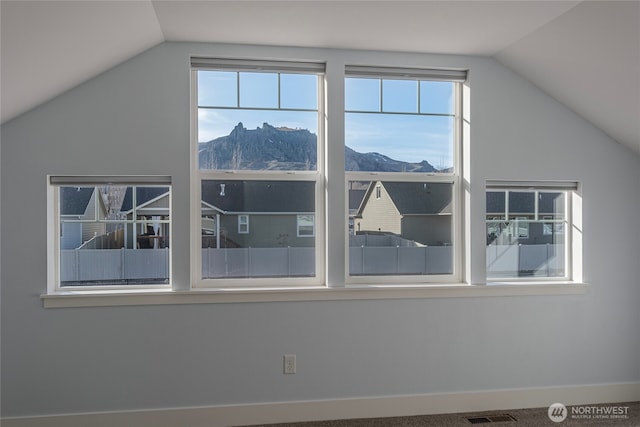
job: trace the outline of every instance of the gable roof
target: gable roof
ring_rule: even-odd
[[[535,193],[531,192],[526,192],[510,191],[509,202],[509,213],[514,214],[533,214],[535,211]],[[543,214],[551,214],[564,212],[564,193],[557,191],[545,191],[538,194],[538,213]],[[494,190],[486,192],[486,212],[489,214],[504,214],[506,210],[506,199],[504,190]]]
[[[138,207],[167,193],[168,193],[168,187],[136,187],[136,202]],[[127,212],[132,210],[133,206],[133,196],[132,187],[127,187],[126,191],[125,196],[122,203],[121,212]]]
[[[90,201],[94,191],[94,187],[60,187],[60,208],[60,215],[66,215],[81,216],[85,214],[87,206]]]
[[[367,193],[367,189],[350,189],[348,192],[348,208],[350,213],[354,213],[357,212],[363,201]]]
[[[384,182],[382,183],[401,215],[420,214],[428,214],[451,213],[452,191],[452,185],[447,183],[396,182]]]
[[[400,215],[424,215],[447,214],[452,212],[451,206],[452,198],[452,184],[443,183],[403,182],[396,182],[372,181],[368,189],[364,200],[358,210],[357,216],[361,216],[365,206],[371,198],[373,193],[373,188],[380,183],[389,195]]]

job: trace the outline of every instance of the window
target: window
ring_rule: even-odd
[[[249,233],[249,216],[247,215],[238,215],[238,233],[241,234],[245,234]]]
[[[489,182],[486,190],[487,277],[494,280],[526,278],[526,280],[544,278],[571,279],[572,230],[572,199],[578,185],[574,183],[549,183]]]
[[[315,226],[314,215],[297,215],[297,237],[315,237]]]
[[[460,229],[461,208],[459,203],[461,83],[467,77],[464,72],[440,72],[433,70],[395,69],[348,66],[346,70],[345,89],[345,167],[348,197],[348,283],[408,283],[451,282],[460,280],[460,256],[462,244]]]
[[[55,231],[50,234],[50,251],[51,289],[68,289],[108,287],[162,286],[170,284],[171,182],[168,177],[81,177],[51,176],[50,180],[51,208]]]
[[[324,238],[316,238],[316,218],[323,219],[324,193],[323,166],[323,83],[324,63],[276,62],[192,58],[192,62],[197,129],[197,139],[192,142],[193,204],[193,238],[196,243],[202,237],[202,245],[193,250],[193,277],[200,277],[195,286],[242,286],[323,284],[324,280]]]

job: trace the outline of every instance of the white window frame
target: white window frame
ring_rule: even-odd
[[[467,242],[464,241],[462,229],[463,209],[461,184],[462,162],[462,123],[463,108],[462,99],[463,95],[462,85],[467,79],[467,71],[379,67],[347,65],[345,69],[345,78],[371,78],[383,80],[445,81],[454,83],[453,171],[449,173],[415,173],[345,171],[345,200],[346,208],[344,213],[345,223],[348,216],[348,198],[347,189],[350,181],[366,181],[444,183],[452,184],[452,221],[451,240],[453,247],[452,274],[411,275],[349,275],[349,243],[348,235],[345,241],[345,255],[344,278],[345,286],[358,287],[367,286],[432,285],[458,283],[462,281],[463,255]],[[380,96],[380,113],[384,113],[382,106],[382,96]],[[426,116],[441,114],[422,113],[417,113]],[[367,111],[362,113],[377,113]],[[362,111],[352,111],[358,113]]]
[[[325,285],[325,241],[324,237],[325,187],[325,163],[324,159],[325,147],[325,64],[321,62],[278,61],[191,57],[191,64],[191,197],[190,222],[192,242],[191,247],[191,288],[211,289],[228,288],[289,288]],[[317,98],[318,102],[317,111],[318,121],[316,170],[308,171],[200,170],[198,163],[198,90],[197,79],[199,70],[228,71],[244,72],[245,71],[288,74],[295,73],[318,75]],[[206,279],[202,277],[202,258],[200,245],[201,225],[200,201],[201,197],[201,181],[206,180],[231,180],[243,181],[300,181],[313,182],[315,191],[315,273],[315,277],[235,278],[224,278]],[[243,109],[238,104],[237,109]]]
[[[120,285],[85,285],[61,286],[61,269],[60,265],[61,253],[60,245],[62,236],[62,230],[60,214],[59,191],[60,187],[98,187],[104,185],[118,185],[135,187],[160,186],[169,188],[169,220],[159,221],[168,224],[170,239],[173,235],[172,226],[173,222],[172,211],[172,187],[171,176],[125,176],[49,175],[47,178],[47,210],[48,214],[47,241],[47,294],[54,294],[64,292],[88,292],[123,290],[129,291],[142,290],[167,290],[172,288],[172,242],[167,248],[169,252],[168,257],[169,283],[165,284],[154,283],[150,284],[143,283]],[[135,219],[129,220],[118,220],[113,222],[137,225],[142,221]],[[82,223],[83,220],[75,220],[71,222]],[[94,220],[86,220],[85,222],[94,223]],[[105,219],[97,222],[107,222]],[[134,211],[135,209],[135,195],[134,197]]]
[[[238,219],[237,217],[238,223],[238,234],[249,234],[249,215],[246,214],[245,214],[238,215]]]
[[[509,213],[509,192],[531,192],[535,194],[535,205],[534,220],[528,220],[538,222],[542,225],[550,224],[555,228],[559,226],[563,228],[565,247],[564,261],[565,275],[552,277],[538,276],[512,277],[492,277],[489,271],[486,272],[486,281],[494,283],[542,283],[563,281],[568,282],[580,282],[582,278],[582,230],[581,196],[580,183],[572,181],[519,181],[487,180],[486,185],[486,192],[495,191],[505,191],[505,221],[511,221],[515,232],[511,239],[516,241],[520,238],[530,238],[518,236],[518,215]],[[565,193],[564,220],[551,220],[539,214],[538,196],[539,192],[560,192]]]

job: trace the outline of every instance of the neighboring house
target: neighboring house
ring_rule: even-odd
[[[79,247],[93,236],[93,231],[88,228],[86,223],[76,223],[64,222],[64,220],[79,220],[86,219],[89,212],[93,212],[95,205],[94,189],[82,187],[62,187],[60,191],[59,204],[61,222],[60,239],[60,245],[61,249],[74,249]],[[87,235],[91,232],[91,236]]]
[[[209,247],[250,247],[257,248],[280,247],[313,247],[315,243],[315,182],[283,181],[203,181],[202,194],[203,235],[212,236],[211,240],[219,238],[218,242],[205,241],[203,237],[203,245]]]
[[[367,183],[355,181],[349,182],[348,195],[348,225],[349,235],[355,235],[355,216],[356,216],[364,198],[367,193],[368,185]]]
[[[451,213],[452,189],[450,184],[411,182],[394,182],[372,181],[369,186],[357,212],[354,217],[354,225],[356,234],[370,234],[374,233],[391,234],[426,245],[447,245],[451,244],[452,217]]]
[[[169,213],[168,191],[166,187],[136,187],[136,220],[141,221],[137,224],[124,226],[122,222],[109,224],[99,222],[95,219],[132,220],[133,210],[133,200],[132,187],[120,187],[110,186],[109,188],[81,187],[60,187],[61,249],[118,249],[123,247],[130,248],[159,248],[168,246],[169,230],[168,224],[162,224],[156,221],[168,219]],[[65,222],[65,220],[79,220],[88,222]],[[137,236],[135,245],[133,236]]]
[[[106,210],[101,199],[96,193],[94,187],[61,187],[60,202],[60,216],[62,221],[67,220],[93,220],[96,215],[103,217],[106,215]],[[107,232],[106,225],[102,223],[92,222],[74,223],[62,222],[61,227],[61,249],[75,249],[80,247],[96,237],[103,235]]]
[[[127,242],[126,247],[133,248],[133,236],[136,235],[136,248],[164,248],[169,246],[170,227],[168,223],[161,223],[160,220],[168,220],[170,215],[170,206],[169,193],[167,187],[135,187],[136,191],[135,197],[136,209],[136,220],[141,221],[135,225],[135,232],[130,232],[131,226],[126,227],[124,240]],[[121,209],[122,214],[129,220],[133,220],[133,187],[127,187],[122,204]]]

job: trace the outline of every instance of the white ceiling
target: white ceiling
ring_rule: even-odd
[[[163,41],[189,41],[364,49],[478,55],[494,57],[597,126],[614,139],[640,153],[640,1],[295,1],[2,1],[0,5],[1,24],[0,115],[3,123]]]

